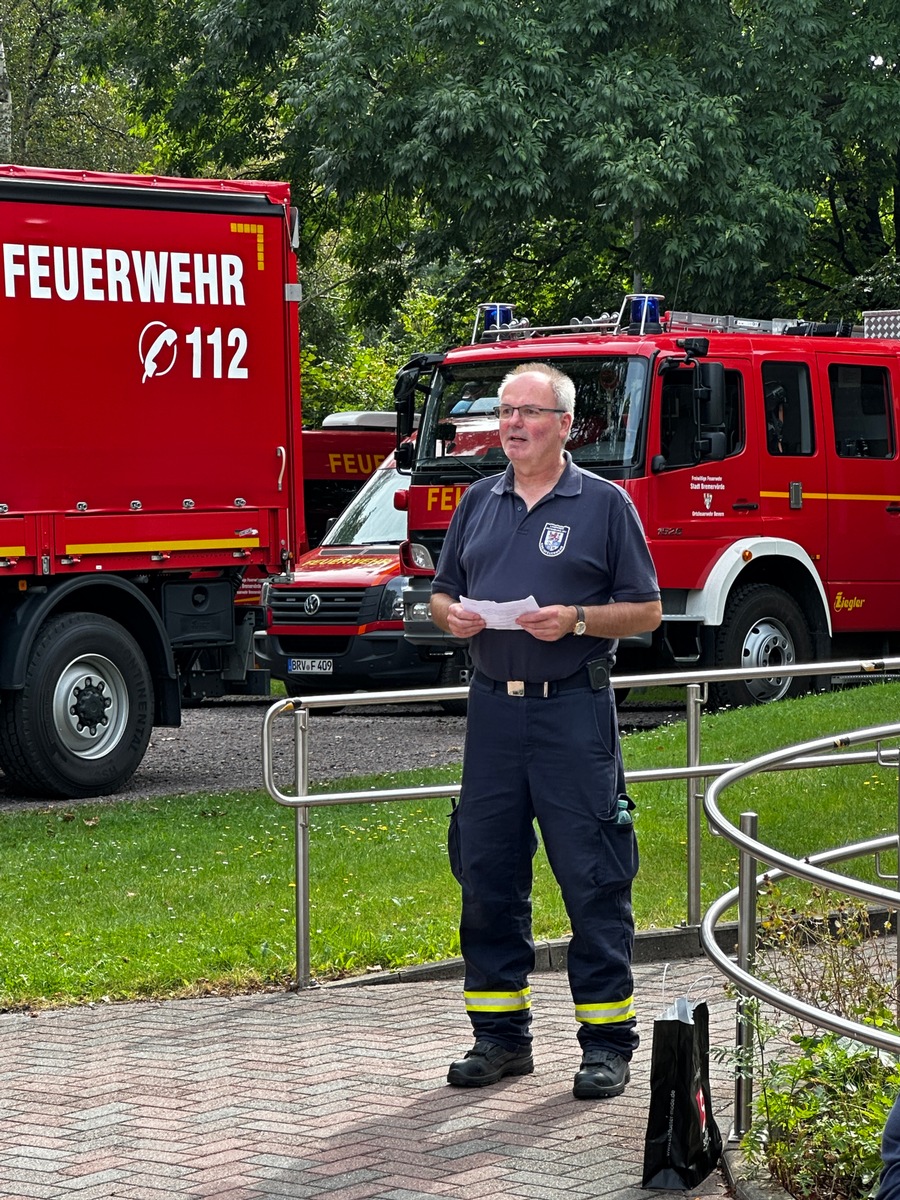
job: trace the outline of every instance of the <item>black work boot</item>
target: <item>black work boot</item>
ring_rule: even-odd
[[[533,1072],[533,1061],[531,1049],[527,1046],[511,1051],[495,1043],[479,1038],[463,1059],[451,1063],[447,1078],[450,1085],[460,1087],[480,1087],[495,1083],[507,1075],[522,1076]]]
[[[573,1096],[578,1099],[598,1099],[614,1097],[622,1094],[630,1078],[630,1067],[626,1059],[612,1051],[599,1048],[588,1048],[583,1051],[581,1066],[574,1078]]]

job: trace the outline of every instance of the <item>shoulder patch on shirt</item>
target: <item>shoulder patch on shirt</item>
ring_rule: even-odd
[[[559,555],[564,551],[571,527],[548,522],[544,527],[540,538],[539,545],[540,552],[547,557],[554,557]]]

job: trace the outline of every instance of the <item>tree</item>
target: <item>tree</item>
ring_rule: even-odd
[[[9,139],[3,158],[24,164],[90,169],[133,170],[144,151],[140,141],[130,133],[121,96],[122,74],[114,71],[104,80],[90,81],[84,76],[81,54],[83,19],[73,0],[0,0],[0,32],[5,50],[9,103],[6,109]]]
[[[807,186],[827,165],[827,149],[808,111],[781,122],[758,97],[759,56],[728,3],[654,0],[638,5],[531,0],[486,11],[472,0],[449,0],[437,6],[418,0],[325,0],[321,26],[307,44],[304,66],[286,92],[313,140],[316,176],[347,208],[357,249],[385,230],[367,220],[363,199],[375,197],[393,218],[392,261],[400,267],[397,287],[421,264],[465,259],[463,291],[503,274],[572,303],[608,301],[637,275],[660,290],[678,287],[679,299],[696,308],[726,293],[737,300],[765,288],[801,245],[814,199]]]
[[[798,110],[813,122],[828,158],[816,181],[817,203],[810,217],[807,241],[779,285],[783,297],[810,316],[840,315],[849,298],[860,293],[851,281],[874,270],[877,276],[884,257],[888,277],[900,249],[900,68],[897,57],[900,44],[900,10],[885,0],[868,0],[851,6],[836,0],[809,0],[799,5],[792,0],[751,0],[739,9],[759,61],[770,63],[785,121],[792,122]]]
[[[6,62],[6,54],[2,39],[0,37],[0,160],[7,161],[11,160],[12,130],[12,105],[8,72]]]

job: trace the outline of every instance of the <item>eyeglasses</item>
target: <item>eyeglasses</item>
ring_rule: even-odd
[[[550,408],[529,405],[517,406],[506,404],[493,407],[493,415],[502,420],[510,420],[516,412],[525,420],[535,420],[545,413],[553,413],[562,414],[568,411],[564,409]]]

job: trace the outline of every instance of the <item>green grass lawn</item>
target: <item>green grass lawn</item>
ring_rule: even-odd
[[[285,983],[294,970],[293,814],[261,792],[32,809],[0,814],[0,1005],[4,1007],[237,990]],[[449,800],[314,808],[311,815],[311,952],[313,971],[319,978],[438,959],[457,954],[458,891],[447,866],[445,840]],[[760,813],[760,839],[796,855],[897,830],[897,772],[873,766],[760,776],[727,792],[724,805],[734,822],[746,807]],[[703,717],[703,761],[738,761],[796,741],[889,722],[900,712],[900,683],[880,685]],[[634,785],[642,868],[635,885],[635,910],[639,928],[677,926],[686,916],[686,784]],[[624,744],[627,768],[679,765],[685,762],[685,727],[680,723],[628,736]],[[710,837],[703,823],[703,907],[736,883],[736,854],[723,839]],[[536,860],[535,936],[560,937],[568,931],[566,915],[541,852]],[[457,770],[446,768],[343,782],[338,790],[457,781]],[[847,869],[873,879],[871,864],[862,859]]]

